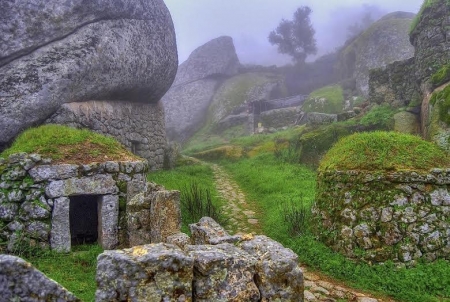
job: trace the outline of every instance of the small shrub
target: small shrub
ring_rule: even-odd
[[[212,201],[211,195],[211,191],[208,189],[204,189],[199,186],[197,182],[191,182],[189,186],[185,187],[181,192],[181,201],[182,213],[186,213],[186,217],[182,217],[186,219],[186,223],[193,223],[198,222],[199,219],[205,216],[211,217],[217,222],[223,226],[226,224],[227,220],[224,215],[221,209],[214,205]]]
[[[378,126],[378,128],[382,128],[387,130],[393,128],[394,119],[393,118],[396,112],[393,108],[388,105],[377,105],[372,108],[368,113],[361,118],[360,124],[366,127]]]
[[[310,211],[310,206],[305,205],[303,201],[303,197],[300,196],[299,202],[295,202],[292,199],[288,202],[281,203],[280,210],[281,215],[282,213],[283,221],[288,225],[288,229],[291,236],[300,236],[309,233]]]
[[[277,139],[275,142],[275,147],[274,154],[275,158],[283,162],[288,163],[300,163],[301,145],[299,139],[292,139],[288,141],[287,141],[283,139]]]

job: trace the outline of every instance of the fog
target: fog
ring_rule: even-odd
[[[270,32],[275,29],[283,18],[291,20],[296,9],[301,6],[309,6],[313,11],[310,17],[315,30],[318,49],[318,56],[332,51],[344,43],[349,34],[348,27],[360,21],[368,14],[375,20],[390,12],[403,11],[417,13],[423,0],[331,0],[305,0],[301,1],[295,0],[165,0],[173,19],[177,36],[178,51],[180,63],[186,60],[191,52],[196,48],[216,37],[227,35],[232,37],[241,63],[248,64],[273,65],[281,65],[292,62],[290,57],[278,53],[277,48],[269,43],[267,38]]]

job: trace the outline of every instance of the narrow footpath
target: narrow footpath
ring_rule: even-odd
[[[230,175],[226,172],[217,164],[210,164],[214,172],[215,184],[220,198],[224,199],[226,202],[222,209],[227,217],[229,217],[229,225],[227,231],[233,234],[238,232],[258,234],[262,234],[261,227],[251,202],[247,200],[245,195]],[[348,301],[363,302],[390,302],[395,301],[388,299],[377,299],[345,286],[340,282],[330,279],[332,278],[322,276],[318,273],[309,271],[305,266],[301,266],[304,273],[305,287],[304,295],[305,301],[338,302]]]

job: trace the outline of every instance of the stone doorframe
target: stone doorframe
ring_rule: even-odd
[[[53,250],[64,252],[68,252],[71,250],[70,215],[69,211],[70,207],[70,196],[87,195],[97,195],[98,211],[98,243],[105,249],[112,249],[116,247],[118,243],[118,227],[119,205],[118,189],[115,182],[110,175],[97,175],[92,177],[74,178],[50,182],[46,189],[46,195],[51,198],[54,198],[50,238],[50,245]]]

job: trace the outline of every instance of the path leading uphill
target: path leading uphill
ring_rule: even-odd
[[[262,235],[261,226],[258,220],[255,208],[242,191],[237,183],[232,179],[230,175],[226,172],[217,164],[210,164],[214,172],[215,184],[220,197],[227,202],[223,207],[224,212],[229,219],[229,225],[226,230],[234,234],[238,232],[260,234]],[[305,286],[304,299],[306,301],[341,302],[345,301],[364,302],[390,302],[395,300],[383,299],[377,299],[350,288],[328,277],[323,276],[319,273],[309,271],[307,267],[301,266],[304,273]]]

